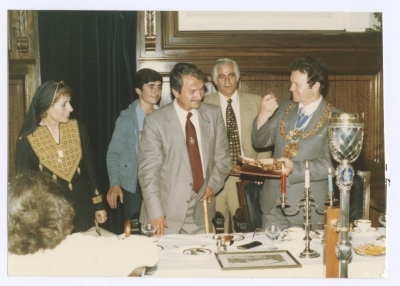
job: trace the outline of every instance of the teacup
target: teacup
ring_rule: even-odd
[[[289,228],[284,230],[284,234],[294,240],[300,240],[304,239],[305,235],[305,232],[303,228],[299,227],[291,227]]]
[[[355,220],[355,225],[359,228],[361,232],[365,232],[369,230],[371,226],[371,220],[361,219],[359,220]]]

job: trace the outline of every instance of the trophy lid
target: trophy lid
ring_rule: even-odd
[[[337,124],[337,123],[341,124],[345,123],[349,124],[353,123],[364,124],[364,113],[332,113],[331,112],[329,122],[330,120],[330,124]]]

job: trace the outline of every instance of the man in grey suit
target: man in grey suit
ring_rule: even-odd
[[[287,176],[287,198],[290,204],[289,211],[295,210],[304,193],[305,181],[305,161],[309,161],[310,177],[310,191],[321,211],[327,196],[328,184],[327,180],[329,167],[334,169],[329,148],[328,127],[329,112],[336,113],[342,112],[328,103],[323,97],[328,83],[328,77],[325,63],[310,57],[304,57],[293,62],[291,67],[290,88],[292,99],[278,102],[276,98],[271,94],[266,95],[261,102],[261,108],[257,118],[253,121],[252,136],[253,144],[257,147],[275,146],[273,156],[285,164],[284,172]],[[261,195],[261,203],[263,214],[264,224],[269,225],[274,224],[283,229],[290,226],[303,226],[303,209],[296,215],[285,215],[280,208],[275,205],[280,196],[280,180],[271,178],[265,181],[263,191]],[[323,229],[323,215],[317,214],[313,208],[311,214],[312,228],[317,229]]]
[[[235,114],[238,130],[240,146],[240,155],[254,159],[271,158],[271,152],[258,152],[261,150],[255,150],[251,141],[251,130],[253,121],[260,109],[261,96],[242,92],[237,89],[240,78],[240,72],[237,63],[233,60],[225,58],[216,61],[213,67],[212,74],[213,82],[219,91],[204,97],[204,102],[216,105],[220,107],[223,113],[225,123],[227,122],[226,113],[227,115],[228,100],[231,100],[231,105]],[[237,172],[233,170],[225,184],[224,188],[216,196],[216,209],[223,214],[225,221],[224,229],[228,232],[229,222],[229,213],[232,218],[239,206],[236,184],[240,179]],[[233,159],[234,169],[237,164],[237,160]],[[257,200],[254,204],[260,204]]]
[[[157,226],[157,235],[182,233],[191,234],[205,233],[203,201],[212,199],[208,204],[209,224],[216,213],[214,194],[222,188],[232,166],[224,122],[221,111],[218,107],[201,102],[204,95],[205,76],[195,65],[187,63],[177,63],[170,74],[170,80],[171,90],[175,98],[173,102],[163,107],[158,111],[146,116],[139,149],[139,181],[142,189],[143,201],[140,222],[150,221]],[[192,161],[190,160],[187,145],[198,143],[199,149],[202,173],[201,178],[192,175]],[[197,139],[189,138],[186,143],[186,124],[193,124],[196,131]],[[200,186],[196,187],[198,179],[202,179]]]

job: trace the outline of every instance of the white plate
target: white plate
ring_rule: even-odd
[[[244,239],[244,236],[239,234],[233,233],[234,234],[223,233],[221,234],[217,234],[213,236],[213,239],[216,240],[220,237],[221,237],[221,239],[226,236],[231,236],[230,240],[236,241],[240,241]]]
[[[184,252],[181,252],[185,255],[194,256],[202,256],[211,254],[212,252],[211,250],[207,248],[203,248],[199,247],[200,248],[188,248],[182,251]]]

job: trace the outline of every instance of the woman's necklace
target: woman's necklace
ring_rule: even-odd
[[[285,118],[295,104],[293,101],[286,110],[281,122],[280,129],[280,134],[285,138],[292,141],[285,147],[284,154],[285,158],[292,158],[296,155],[298,151],[298,147],[297,143],[301,137],[303,139],[315,134],[318,130],[322,127],[325,120],[330,117],[330,108],[331,104],[328,103],[324,111],[323,115],[317,124],[314,129],[308,132],[304,133],[298,129],[293,130],[286,134],[285,133]]]
[[[57,146],[57,156],[58,154],[57,160],[59,163],[63,163],[64,153],[62,149],[61,138],[60,134],[61,132],[59,127],[58,130],[58,131],[51,128],[44,122],[42,120],[42,123],[49,131],[55,142]]]

